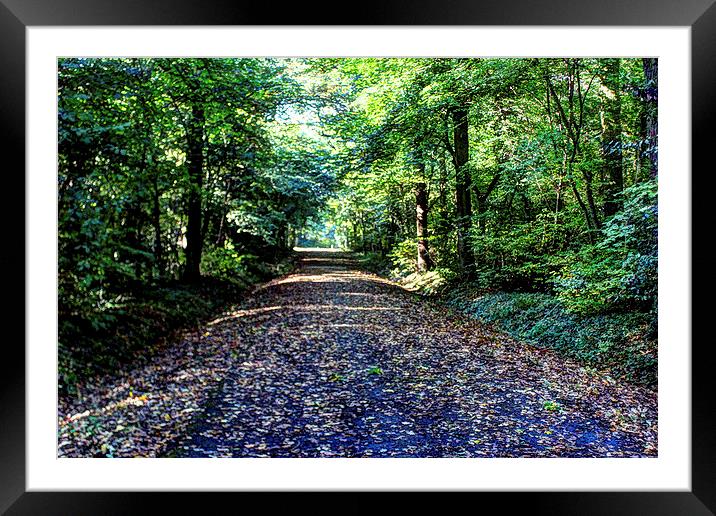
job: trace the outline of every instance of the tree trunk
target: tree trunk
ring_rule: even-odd
[[[583,175],[585,182],[585,187],[588,205],[589,205],[591,215],[595,229],[600,229],[601,225],[601,221],[600,221],[596,203],[594,197],[593,188],[592,186],[593,174],[584,172]]]
[[[361,240],[360,249],[362,253],[366,253],[367,249],[365,234],[365,226],[364,221],[363,214],[361,211],[359,218],[359,223],[361,236]]]
[[[604,111],[604,119],[602,137],[602,153],[605,163],[606,179],[604,209],[604,217],[610,217],[622,208],[620,196],[624,186],[622,162],[621,121],[620,72],[620,59],[605,59],[605,68],[602,78],[604,86],[613,97],[607,99]]]
[[[277,247],[281,250],[286,250],[288,246],[287,245],[288,240],[287,235],[287,229],[285,225],[281,225],[277,228],[276,235],[276,243]]]
[[[467,240],[469,234],[472,211],[471,200],[471,178],[466,166],[469,160],[468,119],[468,113],[466,109],[455,109],[452,113],[454,127],[453,131],[454,161],[456,173],[456,189],[457,247],[458,256],[462,267],[469,271],[474,261],[472,257],[472,251]]]
[[[419,272],[426,272],[432,268],[432,261],[429,255],[427,239],[428,235],[428,220],[427,216],[428,210],[428,203],[427,186],[425,182],[417,182],[415,191],[416,197],[416,221],[417,243],[417,268]]]
[[[138,195],[126,210],[125,225],[129,230],[126,236],[126,244],[128,248],[137,251],[144,250],[141,239],[141,234],[144,218],[141,207],[142,203],[141,197]],[[140,283],[142,280],[144,263],[135,256],[125,251],[127,261],[133,262],[134,274],[134,279]]]
[[[644,94],[646,118],[646,132],[645,136],[646,146],[646,157],[648,161],[649,172],[650,178],[656,179],[658,172],[658,106],[658,58],[643,58],[643,66],[645,77],[645,83]]]
[[[154,252],[155,262],[158,273],[158,277],[162,277],[164,273],[164,266],[161,225],[161,216],[160,195],[158,181],[158,173],[156,170],[153,176],[153,195],[152,218],[152,223],[154,230]]]
[[[200,279],[200,267],[202,248],[202,221],[201,198],[203,175],[203,154],[204,110],[195,104],[192,108],[192,116],[187,133],[188,139],[188,154],[189,192],[187,232],[186,263],[184,273],[184,282],[194,282]]]

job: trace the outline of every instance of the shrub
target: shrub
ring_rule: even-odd
[[[554,283],[559,297],[568,309],[578,314],[589,315],[632,310],[655,313],[657,306],[657,271],[658,257],[657,234],[658,229],[656,197],[657,193],[655,181],[636,184],[624,192],[624,209],[606,222],[601,240],[593,245],[586,246],[574,256],[562,274]]]
[[[448,269],[442,268],[436,268],[432,270],[424,273],[415,272],[401,279],[401,283],[408,289],[417,292],[421,294],[430,296],[442,293],[449,286],[449,280],[455,276],[454,272]]]
[[[558,297],[541,293],[492,293],[477,295],[464,288],[450,291],[447,296],[448,305],[482,322],[493,324],[515,338],[543,348],[554,349],[562,354],[594,367],[608,370],[616,376],[634,382],[650,385],[657,384],[657,350],[655,322],[651,314],[637,313],[607,314],[587,316],[576,314],[568,310]]]
[[[77,312],[65,315],[59,319],[59,375],[60,391],[71,392],[75,383],[90,376],[114,372],[122,364],[151,355],[162,344],[162,339],[178,328],[189,328],[238,299],[242,289],[238,284],[212,278],[203,278],[201,284],[189,285],[170,283],[159,286],[148,286],[131,294],[118,297],[116,302],[91,311]]]
[[[250,254],[239,254],[228,240],[222,248],[209,248],[203,253],[201,267],[203,272],[208,275],[236,283],[242,286],[244,286],[263,278],[268,274],[268,269],[261,263],[256,255]]]
[[[393,266],[391,273],[393,277],[403,277],[416,272],[417,244],[414,239],[407,239],[395,244],[388,256]]]
[[[366,252],[362,254],[359,260],[361,267],[371,272],[384,275],[389,275],[390,273],[391,264],[389,258],[378,253]]]
[[[548,291],[552,289],[552,277],[564,267],[564,252],[571,221],[567,219],[566,214],[560,214],[556,225],[553,214],[545,213],[537,216],[536,220],[526,223],[510,226],[506,229],[491,227],[483,232],[474,225],[470,240],[476,261],[474,277],[479,285],[485,289],[511,291]]]

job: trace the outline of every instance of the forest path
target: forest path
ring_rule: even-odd
[[[167,456],[200,457],[479,457],[556,457],[656,456],[656,393],[643,388],[617,384],[607,376],[586,369],[553,353],[518,343],[448,309],[417,299],[415,295],[384,279],[362,271],[351,255],[337,252],[303,251],[298,271],[260,287],[242,307],[210,324],[202,338],[215,339],[229,362],[220,378],[182,431],[160,454]]]

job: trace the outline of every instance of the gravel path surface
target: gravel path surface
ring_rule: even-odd
[[[586,369],[553,353],[518,343],[445,308],[424,301],[386,280],[361,271],[346,253],[304,253],[298,272],[263,285],[245,304],[209,325],[202,337],[214,351],[207,360],[223,357],[212,369],[215,373],[191,416],[160,448],[148,455],[196,457],[593,457],[656,456],[657,415],[656,392],[618,383],[605,374]]]

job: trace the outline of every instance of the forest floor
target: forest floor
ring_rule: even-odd
[[[59,413],[59,456],[274,457],[640,457],[657,455],[657,394],[650,389],[616,382],[609,376],[557,355],[519,342],[437,304],[427,302],[386,279],[362,271],[349,253],[308,251],[302,253],[298,271],[258,287],[245,302],[197,331],[190,332],[149,364],[118,378],[85,386],[82,400],[61,400]]]

